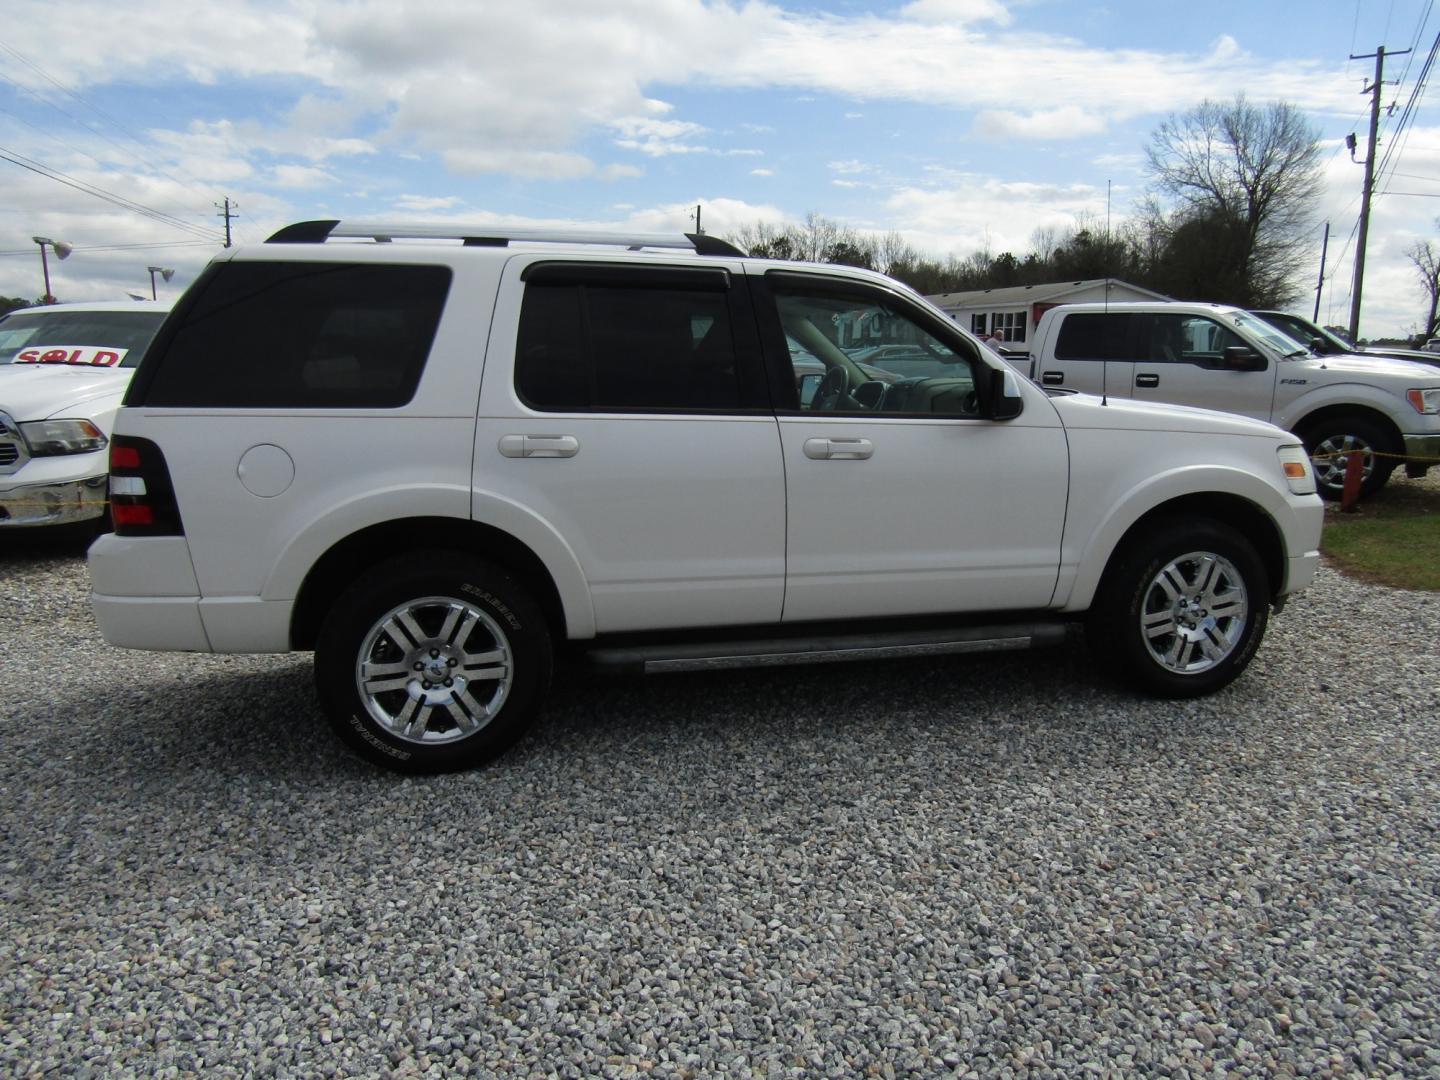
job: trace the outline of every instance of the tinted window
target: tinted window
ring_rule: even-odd
[[[451,277],[445,267],[311,263],[239,263],[215,266],[197,285],[177,317],[180,321],[141,393],[144,404],[176,406],[278,407],[397,407],[411,400],[433,340]]]
[[[68,311],[39,308],[13,313],[0,321],[0,365],[17,361],[131,367],[136,365],[165,318],[166,312],[153,310],[107,312],[99,311]],[[45,354],[62,350],[66,356],[46,359]],[[28,355],[37,349],[41,355],[34,357]],[[119,357],[118,361],[110,358],[110,353]]]
[[[1056,358],[1064,360],[1127,360],[1131,358],[1127,340],[1131,316],[1124,313],[1078,313],[1065,316],[1062,321],[1055,348]]]
[[[515,378],[520,397],[533,408],[550,411],[738,409],[740,402],[735,345],[726,291],[713,288],[688,288],[656,278],[657,285],[538,280],[527,283],[519,326]]]

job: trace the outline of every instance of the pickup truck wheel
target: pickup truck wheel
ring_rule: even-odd
[[[476,766],[500,754],[521,736],[536,714],[550,675],[551,643],[539,608],[521,585],[502,570],[455,553],[428,551],[408,554],[378,566],[344,592],[329,611],[316,642],[315,683],[328,719],[343,740],[363,757],[383,766],[404,772],[440,772]]]
[[[1240,675],[1258,648],[1268,620],[1269,586],[1261,561],[1250,543],[1237,531],[1218,522],[1199,520],[1170,521],[1120,555],[1103,582],[1087,627],[1087,637],[1100,658],[1112,672],[1150,692],[1164,697],[1189,697],[1216,691]]]
[[[1311,458],[1318,491],[1325,499],[1338,500],[1342,497],[1349,453],[1357,451],[1364,455],[1360,496],[1368,496],[1385,484],[1393,470],[1393,462],[1376,456],[1375,451],[1382,451],[1389,445],[1384,432],[1376,424],[1361,417],[1342,417],[1323,421],[1305,431],[1304,441]]]

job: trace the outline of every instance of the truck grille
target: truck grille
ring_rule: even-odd
[[[5,441],[0,441],[0,467],[12,465],[19,459],[19,446],[13,442]]]

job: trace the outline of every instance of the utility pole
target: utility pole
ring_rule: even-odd
[[[701,205],[697,204],[694,215],[696,226],[696,234],[703,234],[703,228],[701,225]]]
[[[1375,54],[1351,55],[1350,59],[1376,58],[1374,84],[1361,92],[1372,94],[1367,154],[1364,164],[1365,172],[1356,251],[1349,330],[1351,337],[1358,343],[1364,269],[1374,177],[1381,93],[1383,85],[1383,68],[1386,51],[1382,44]],[[1411,50],[1389,53],[1389,55],[1404,55]]]
[[[1316,295],[1312,321],[1318,324],[1321,301],[1321,294],[1323,289],[1326,259],[1328,250],[1328,239],[1331,225],[1326,221],[1324,228],[1319,274],[1315,291]]]
[[[225,222],[225,235],[224,248],[232,247],[231,226],[231,220],[234,215],[231,211],[238,210],[238,204],[233,204],[228,196],[224,198],[223,211],[215,216],[223,217]],[[218,209],[222,204],[214,204]]]

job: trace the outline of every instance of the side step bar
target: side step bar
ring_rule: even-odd
[[[787,638],[601,647],[587,651],[586,657],[596,668],[651,674],[852,661],[880,660],[965,653],[1021,650],[1065,644],[1070,624],[1056,621],[907,632],[891,632]]]

